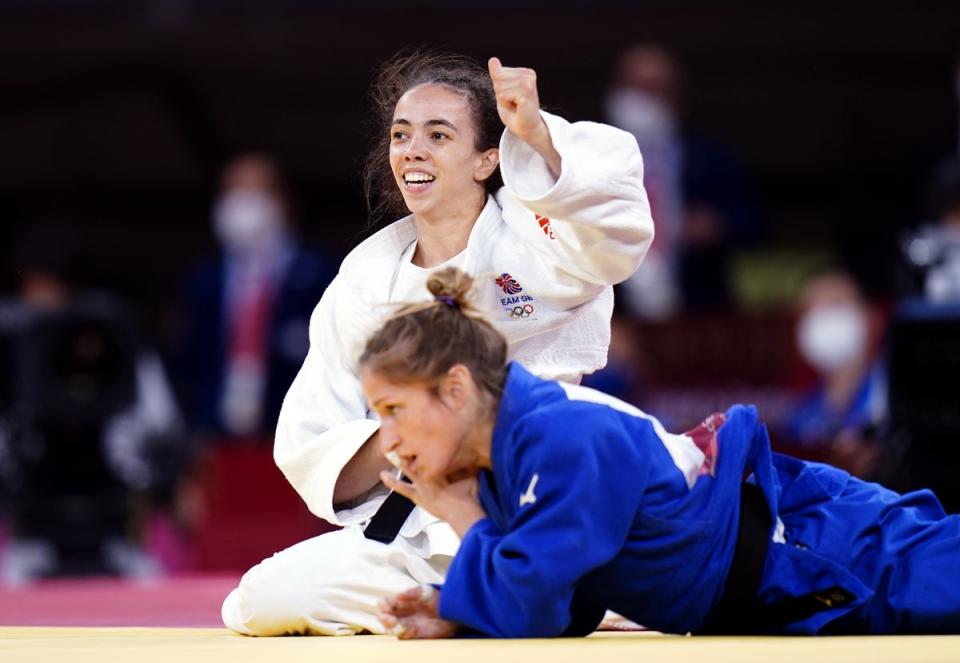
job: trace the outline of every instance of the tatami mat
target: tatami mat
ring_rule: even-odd
[[[487,640],[427,641],[399,641],[389,636],[249,638],[234,635],[222,629],[76,628],[0,627],[0,660],[5,663],[69,661],[73,663],[187,663],[192,661],[242,663],[337,663],[360,662],[381,663],[535,663],[543,660],[555,663],[833,663],[927,663],[960,661],[960,637],[748,638],[681,637],[632,633],[604,633],[586,639],[493,641]]]

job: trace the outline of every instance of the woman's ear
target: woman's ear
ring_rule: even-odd
[[[442,379],[440,386],[440,394],[441,398],[451,410],[458,411],[462,409],[466,403],[470,401],[475,390],[472,375],[469,369],[464,364],[454,364]]]
[[[474,177],[477,182],[482,182],[489,178],[494,172],[499,164],[499,148],[491,148],[480,153],[480,155],[477,166],[475,169]]]

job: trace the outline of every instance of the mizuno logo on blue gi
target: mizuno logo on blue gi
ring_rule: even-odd
[[[536,502],[537,498],[534,492],[537,483],[539,479],[539,475],[535,473],[532,478],[526,492],[520,496],[519,503],[519,507],[522,507],[528,504],[533,504]]]

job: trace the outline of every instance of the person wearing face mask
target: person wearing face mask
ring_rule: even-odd
[[[817,383],[794,410],[787,423],[786,436],[799,445],[822,448],[834,463],[860,476],[868,475],[876,460],[875,433],[886,417],[887,407],[885,370],[874,352],[881,323],[877,315],[867,303],[852,277],[839,269],[819,273],[808,281],[800,297],[801,313],[796,330],[796,341],[801,356],[817,375]]]
[[[732,303],[727,265],[733,248],[756,241],[758,233],[756,212],[748,194],[743,169],[729,151],[689,129],[681,120],[682,77],[679,65],[671,54],[657,45],[643,44],[626,49],[619,58],[613,83],[604,106],[610,123],[633,134],[644,156],[644,181],[658,233],[644,264],[621,286],[632,314],[645,319],[663,319],[682,310],[720,309]]]
[[[222,173],[220,193],[212,208],[212,227],[222,251],[188,278],[184,299],[184,327],[181,358],[181,383],[190,423],[207,437],[256,440],[268,440],[276,424],[282,399],[308,350],[307,331],[310,313],[332,276],[332,264],[298,244],[291,225],[290,208],[277,163],[265,154],[244,154],[229,162]]]

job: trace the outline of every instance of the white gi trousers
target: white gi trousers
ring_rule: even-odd
[[[385,632],[376,616],[378,601],[421,584],[442,583],[453,556],[437,555],[424,559],[407,539],[399,535],[390,545],[364,538],[362,527],[355,525],[309,539],[275,554],[247,571],[236,588],[225,599],[222,609],[223,623],[230,629],[240,634],[260,636],[293,635],[351,635],[363,632],[381,634]]]

